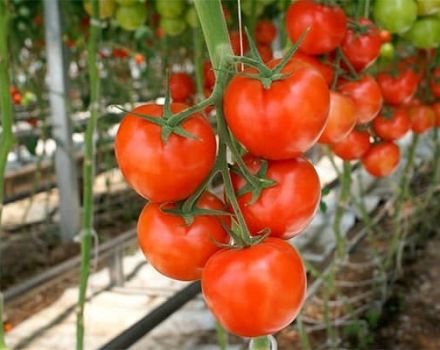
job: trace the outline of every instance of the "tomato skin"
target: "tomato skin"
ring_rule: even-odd
[[[382,43],[379,30],[375,27],[373,27],[363,34],[357,33],[353,29],[348,29],[341,45],[341,49],[354,68],[359,71],[371,65],[379,56]],[[373,22],[365,18],[359,18],[358,24],[362,26],[373,26]]]
[[[409,101],[413,97],[416,92],[418,86],[419,78],[415,72],[411,69],[399,70],[398,76],[394,76],[389,73],[385,72],[379,73],[377,77],[377,81],[381,89],[383,95],[384,101],[392,105],[398,105],[403,104]]]
[[[399,148],[395,143],[391,142],[384,142],[372,145],[368,151],[362,159],[362,163],[366,171],[373,176],[378,177],[382,177],[387,176],[393,173],[396,169],[399,163],[400,159],[400,152]]]
[[[302,157],[288,160],[278,161],[268,161],[267,177],[278,183],[274,186],[263,190],[259,198],[252,204],[252,193],[246,193],[238,197],[238,202],[251,234],[256,235],[266,228],[271,230],[270,236],[285,239],[289,239],[303,231],[309,224],[313,218],[318,208],[321,194],[320,182],[317,172],[311,163]],[[261,168],[261,160],[247,154],[244,160],[250,171],[255,173]],[[231,176],[235,192],[238,192],[245,184],[245,180],[233,172]]]
[[[196,140],[171,134],[164,147],[161,138],[161,128],[146,120],[128,113],[123,119],[119,127],[115,140],[115,154],[120,169],[126,180],[135,191],[152,202],[174,202],[186,198],[195,190],[211,171],[215,160],[216,152],[216,142],[213,130],[205,117],[200,114],[194,114],[180,125],[185,130],[195,136]],[[133,112],[162,118],[163,106],[152,104],[147,104],[135,108]],[[172,112],[176,113],[188,108],[185,104],[173,103],[171,107]]]
[[[392,35],[389,31],[385,30],[380,30],[380,36],[383,44],[384,43],[390,43],[392,39]]]
[[[391,118],[387,118],[382,115],[377,116],[373,121],[372,124],[374,131],[382,140],[389,141],[393,141],[397,140],[401,138],[409,131],[411,127],[411,123],[409,118],[408,113],[406,108],[398,108],[394,110]]]
[[[426,17],[417,20],[413,25],[409,31],[404,34],[404,37],[412,43],[415,47],[423,49],[427,49],[431,48],[438,47],[440,40],[440,19],[433,17]]]
[[[116,20],[121,28],[128,31],[133,31],[140,27],[146,21],[147,17],[147,13],[146,9],[144,5],[140,3],[136,3],[129,6],[121,6],[117,8],[116,13]]]
[[[188,100],[195,92],[195,88],[194,83],[190,75],[182,72],[174,73],[170,75],[169,82],[169,87],[171,96],[174,102],[184,102]]]
[[[435,111],[430,107],[426,105],[417,105],[409,108],[409,115],[411,123],[411,128],[413,132],[420,134],[425,132],[435,126],[437,120]]]
[[[227,243],[229,239],[228,235],[222,226],[221,221],[228,222],[223,218],[213,216],[203,215],[195,216],[193,221],[190,225],[186,225],[182,217],[161,212],[161,205],[156,203],[148,203],[141,212],[137,227],[139,245],[145,256],[156,270],[168,277],[179,280],[186,281],[199,280],[201,276],[203,268],[210,257],[221,248],[214,242]],[[197,203],[198,208],[218,210],[224,210],[224,205],[217,197],[210,193],[204,193]],[[168,205],[169,209],[175,205]]]
[[[277,332],[284,328],[292,322],[298,314],[305,299],[307,281],[304,266],[300,256],[294,247],[282,240],[269,237],[261,243],[247,248],[239,249],[223,249],[210,258],[204,269],[202,275],[202,289],[203,295],[209,308],[224,327],[230,332],[240,336],[249,337],[263,336]]]
[[[436,127],[440,127],[440,102],[437,102],[431,105],[431,106],[434,111],[436,115]]]
[[[215,74],[211,63],[208,59],[207,61],[205,61],[203,65],[204,81],[204,87],[208,89],[212,89],[214,87],[216,79]]]
[[[341,93],[352,98],[356,105],[357,111],[357,124],[366,124],[375,118],[379,113],[383,104],[383,97],[379,85],[373,77],[369,75],[364,75],[359,81],[340,81],[338,84],[338,88]]]
[[[265,45],[270,45],[276,37],[277,33],[276,27],[275,26],[271,21],[267,20],[259,20],[256,25],[255,32],[255,39],[257,43]]]
[[[353,129],[348,136],[341,141],[340,142],[331,144],[331,148],[334,153],[342,159],[346,161],[356,160],[362,158],[371,146],[370,141],[370,134],[366,131],[360,131]]]
[[[230,31],[229,34],[230,41],[233,52],[235,55],[239,55],[243,54],[244,55],[248,50],[249,46],[247,38],[245,33],[244,30],[242,34],[243,48],[243,52],[241,52],[240,38],[240,34],[239,31]]]
[[[224,94],[224,111],[226,120],[233,134],[252,154],[268,159],[287,159],[295,157],[306,151],[314,145],[325,127],[329,108],[329,91],[326,83],[320,74],[313,69],[295,61],[291,61],[283,68],[282,73],[292,73],[289,77],[283,80],[274,81],[267,90],[259,80],[237,75],[229,83]],[[277,63],[276,59],[268,63],[271,68]]]
[[[379,26],[393,33],[403,33],[409,29],[417,18],[417,6],[414,0],[375,0],[373,11],[374,13],[374,17]]]
[[[273,58],[273,52],[271,46],[259,44],[257,44],[257,49],[264,63],[266,63],[272,60]]]
[[[328,144],[338,142],[345,138],[355,126],[356,122],[356,106],[353,100],[349,97],[337,92],[331,91],[330,96],[330,107],[327,125],[324,130],[319,139],[318,143]]]
[[[299,0],[294,2],[289,6],[286,18],[286,26],[287,32],[292,42],[296,42],[309,26],[310,30],[299,48],[302,52],[312,55],[318,55],[327,53],[333,51],[342,41],[346,32],[347,20],[345,15],[341,8],[337,6],[328,6],[322,5],[310,0]]]
[[[434,69],[432,73],[432,77],[430,81],[430,85],[431,91],[434,96],[438,98],[440,98],[440,67],[438,67]]]
[[[320,61],[315,57],[314,56],[310,56],[300,52],[296,52],[293,57],[293,60],[299,61],[308,64],[317,70],[323,77],[326,81],[329,86],[331,85],[333,81],[334,71],[332,67],[331,66]]]

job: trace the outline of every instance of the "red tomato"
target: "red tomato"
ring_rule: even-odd
[[[240,34],[239,31],[231,31],[229,34],[232,49],[234,54],[237,55],[244,55],[247,51],[249,47],[248,45],[248,41],[246,35],[244,31],[242,32],[243,52],[241,52],[240,38]]]
[[[277,32],[275,25],[270,21],[268,20],[259,20],[256,25],[255,32],[255,39],[257,43],[265,45],[270,45],[275,38],[276,38]]]
[[[153,202],[179,201],[187,197],[197,188],[210,172],[214,164],[216,153],[216,142],[213,130],[205,117],[200,114],[194,114],[180,125],[183,129],[196,137],[196,139],[187,138],[174,134],[170,135],[165,145],[162,143],[160,127],[140,117],[128,114],[123,118],[115,139],[115,152],[119,167],[126,180],[139,194]],[[163,106],[152,104],[147,104],[135,108],[133,112],[161,118],[163,113]],[[189,107],[179,103],[172,103],[171,108],[172,112],[177,113]]]
[[[426,70],[425,66],[428,64],[426,57],[421,55],[416,55],[418,56],[412,56],[404,58],[400,61],[398,62],[397,66],[399,70],[404,71],[409,68],[418,78],[418,82],[421,82],[423,80]]]
[[[345,81],[341,80],[337,86],[341,93],[352,98],[356,104],[357,112],[357,124],[366,124],[375,118],[381,110],[383,103],[382,93],[379,86],[374,78],[369,75],[364,75],[359,81]]]
[[[440,67],[438,67],[433,70],[432,75],[430,82],[430,86],[431,90],[432,93],[435,97],[440,98]]]
[[[27,120],[26,118],[26,122],[33,128],[36,128],[38,125],[38,118],[29,118]]]
[[[211,62],[208,60],[206,61],[205,61],[203,66],[204,78],[204,84],[205,88],[210,89],[211,89],[214,87],[216,79],[215,76],[214,70],[213,70]]]
[[[286,17],[286,26],[287,32],[292,42],[296,42],[309,26],[310,30],[299,48],[303,52],[307,54],[314,55],[324,54],[333,51],[336,47],[340,45],[345,35],[347,20],[345,15],[341,8],[337,6],[325,6],[311,0],[299,0],[292,3],[289,7]]]
[[[128,57],[128,51],[126,49],[122,48],[113,48],[112,53],[112,54],[114,58],[118,58],[122,59]]]
[[[142,54],[138,53],[136,55],[135,53],[134,59],[136,64],[140,65],[141,64],[145,61],[145,57]]]
[[[436,114],[436,126],[439,127],[440,127],[440,102],[435,102],[437,103],[432,104],[432,106],[431,106],[435,112]]]
[[[406,108],[397,108],[399,109],[394,109],[391,116],[387,117],[380,115],[373,120],[372,124],[375,134],[385,141],[393,141],[397,140],[401,138],[410,130],[411,124],[408,113]]]
[[[237,335],[247,337],[255,337],[271,334],[279,331],[289,325],[295,318],[299,312],[305,298],[307,281],[304,266],[300,256],[293,246],[282,240],[274,238],[268,238],[261,243],[244,249],[223,249],[210,258],[202,273],[202,289],[207,305],[226,330]]]
[[[387,176],[394,172],[398,165],[400,160],[400,152],[399,147],[395,143],[391,142],[383,142],[372,145],[368,151],[362,159],[362,163],[366,171],[373,176],[378,177],[382,177]]]
[[[360,131],[353,129],[349,135],[341,141],[337,143],[332,144],[331,148],[334,153],[342,159],[347,161],[360,159],[368,150],[370,147],[370,134],[366,131]]]
[[[19,92],[12,94],[12,100],[15,105],[20,105],[22,101],[22,97],[20,93]]]
[[[317,57],[307,55],[300,52],[296,52],[293,57],[293,60],[295,60],[308,64],[317,70],[324,78],[329,86],[332,84],[334,72],[332,67],[331,66],[320,61],[316,58]]]
[[[246,193],[239,197],[238,201],[244,217],[251,233],[255,235],[259,233],[265,228],[269,228],[273,237],[288,239],[298,234],[306,228],[314,217],[320,201],[320,181],[317,173],[312,164],[302,157],[293,159],[280,161],[269,161],[266,177],[277,182],[275,186],[264,189],[255,203],[251,203],[252,193]],[[243,159],[251,172],[255,173],[261,168],[261,160],[248,155]],[[233,172],[231,175],[234,188],[237,192],[246,184],[245,180]]]
[[[330,94],[330,109],[328,118],[328,122],[324,130],[319,139],[320,143],[326,144],[338,142],[345,138],[353,129],[356,123],[356,106],[352,99],[339,93],[332,91]]]
[[[383,95],[384,101],[392,105],[399,105],[409,101],[413,97],[416,92],[419,80],[419,78],[413,70],[409,69],[399,70],[395,76],[389,73],[385,72],[378,74],[377,79]]]
[[[410,107],[409,112],[409,116],[411,123],[411,128],[414,132],[419,134],[423,133],[427,131],[436,125],[437,120],[435,111],[430,107],[426,105],[419,105],[417,106]]]
[[[192,79],[188,74],[181,72],[177,73],[174,73],[170,75],[169,82],[169,87],[171,96],[174,102],[185,102],[194,94],[195,90],[194,83]]]
[[[226,219],[215,216],[205,215],[195,216],[193,221],[190,225],[186,225],[182,217],[161,212],[161,204],[148,203],[141,212],[137,227],[139,245],[145,256],[155,269],[164,275],[174,279],[188,281],[200,279],[203,268],[210,257],[221,248],[215,242],[227,243],[229,239],[220,221]],[[217,197],[209,193],[204,193],[197,203],[198,208],[217,210],[224,210],[224,205]],[[168,205],[167,208],[171,208],[175,205]]]
[[[348,29],[341,45],[341,49],[354,68],[359,71],[371,65],[376,60],[380,53],[382,42],[379,31],[369,19],[361,18],[356,23],[367,29],[365,33],[358,33],[354,30]]]
[[[385,30],[380,30],[380,33],[379,33],[382,43],[387,43],[391,42],[392,36],[392,35],[389,31]]]
[[[260,81],[244,76],[236,75],[229,83],[224,94],[224,109],[226,121],[235,137],[254,155],[269,159],[288,159],[299,155],[309,149],[316,143],[326,124],[329,107],[329,91],[326,83],[322,76],[314,70],[296,61],[290,61],[281,72],[291,74],[287,79],[275,81],[267,90]],[[278,61],[269,61],[269,66],[273,67]]]
[[[257,47],[257,49],[264,63],[266,63],[273,59],[273,54],[271,46],[264,45],[258,44]]]

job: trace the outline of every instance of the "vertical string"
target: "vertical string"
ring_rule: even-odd
[[[244,54],[243,40],[242,21],[241,2],[241,0],[237,0],[238,4],[238,18],[239,30],[240,48],[240,56],[243,56]],[[240,71],[243,71],[244,69],[244,64],[242,63],[240,63]]]

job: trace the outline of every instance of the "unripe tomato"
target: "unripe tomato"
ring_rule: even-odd
[[[393,110],[391,116],[387,117],[380,115],[375,118],[372,123],[373,128],[375,133],[382,139],[386,141],[393,141],[397,140],[401,138],[410,130],[411,124],[408,113],[406,108],[398,108]]]
[[[410,29],[417,17],[417,6],[414,0],[376,0],[374,4],[374,17],[379,26],[393,33],[402,33]]]
[[[440,102],[435,102],[437,103],[432,104],[432,106],[431,106],[436,114],[436,127],[440,127]]]
[[[337,143],[331,144],[331,148],[334,153],[342,159],[346,161],[356,160],[361,158],[368,150],[370,147],[370,134],[366,131],[360,131],[353,129],[349,135],[341,141]]]
[[[247,16],[254,16],[258,17],[261,16],[264,11],[266,5],[263,1],[245,0],[241,0],[241,9],[243,13]],[[255,3],[255,13],[252,13],[253,9],[254,8],[252,8]]]
[[[431,90],[432,93],[435,97],[440,98],[440,67],[438,67],[433,70],[430,82],[430,86]]]
[[[383,43],[380,49],[380,56],[386,59],[392,59],[394,56],[395,51],[394,49],[394,45],[391,43]]]
[[[285,239],[289,239],[303,231],[309,224],[313,218],[319,205],[321,193],[320,181],[317,172],[311,163],[302,157],[280,161],[268,161],[267,178],[276,181],[276,185],[263,189],[258,199],[253,203],[251,193],[246,193],[238,197],[238,202],[251,234],[256,235],[266,228],[270,228],[270,236]],[[252,173],[257,173],[261,166],[261,160],[248,154],[244,159],[247,166]],[[232,172],[231,176],[235,192],[237,192],[247,183],[238,175]]]
[[[327,124],[319,139],[320,143],[326,144],[338,142],[345,138],[353,129],[356,123],[356,106],[352,99],[339,93],[332,91],[330,94],[330,109]]]
[[[185,19],[189,26],[193,28],[198,28],[199,26],[199,21],[197,13],[194,7],[192,6],[186,11],[185,15]]]
[[[372,145],[366,154],[362,157],[362,163],[366,171],[373,176],[378,177],[382,177],[387,176],[393,173],[396,169],[399,163],[400,159],[400,152],[399,148],[395,143],[391,142],[383,142]]]
[[[271,21],[267,20],[259,20],[256,25],[255,32],[255,39],[257,43],[266,45],[270,45],[276,37],[277,33],[276,27],[275,26]]]
[[[116,3],[121,6],[128,6],[132,5],[136,3],[143,2],[142,0],[141,1],[139,0],[116,0]]]
[[[316,57],[307,55],[300,52],[296,52],[293,57],[293,60],[299,61],[308,64],[318,71],[323,77],[326,81],[329,86],[332,84],[334,73],[333,68],[329,65],[318,60]]]
[[[402,70],[398,70],[397,74],[393,74],[386,72],[379,73],[377,77],[377,81],[381,89],[384,100],[388,103],[392,105],[398,105],[403,104],[411,100],[416,92],[419,82],[419,78],[417,74],[411,69],[406,69]]]
[[[439,12],[440,10],[440,0],[417,0],[418,12],[419,15],[422,16],[434,14]]]
[[[295,157],[309,149],[316,143],[326,124],[329,110],[329,89],[324,79],[316,70],[294,60],[284,67],[281,73],[290,74],[287,78],[273,82],[270,87],[265,88],[260,80],[238,75],[232,78],[226,89],[223,102],[226,121],[235,137],[253,154],[268,159],[287,159]],[[278,62],[275,60],[268,63],[269,67],[274,67]]]
[[[415,22],[409,31],[404,34],[404,38],[411,42],[415,47],[423,49],[427,49],[431,48],[438,47],[440,43],[440,19],[433,17],[428,17],[419,19]]]
[[[140,3],[137,3],[130,6],[122,6],[118,7],[116,14],[116,20],[120,27],[128,31],[133,31],[140,27],[145,22],[147,17],[147,13],[146,9],[144,5]]]
[[[112,16],[116,8],[116,5],[114,0],[98,0],[99,4],[99,17],[103,19],[103,18],[107,18]],[[85,11],[90,15],[88,16],[92,16],[92,5],[90,0],[84,0],[83,4]]]
[[[409,111],[409,115],[411,123],[411,129],[416,133],[420,134],[425,132],[435,126],[437,120],[435,111],[430,107],[426,105],[418,105],[410,107]]]
[[[173,18],[161,17],[160,22],[160,27],[161,27],[165,34],[172,36],[177,36],[181,34],[185,31],[186,27],[186,23],[183,19],[179,18]]]
[[[319,4],[311,0],[299,0],[292,3],[289,7],[286,17],[286,26],[287,32],[292,42],[296,42],[309,26],[310,30],[298,49],[307,54],[314,55],[324,54],[333,51],[342,41],[345,35],[347,19],[342,9],[337,6],[328,6]]]
[[[360,80],[354,81],[348,81],[340,80],[338,84],[338,88],[341,93],[352,98],[356,106],[356,116],[358,124],[366,124],[375,118],[381,110],[383,103],[383,97],[379,86],[375,79],[371,76],[366,74]]]
[[[169,18],[178,18],[183,12],[185,7],[185,3],[184,0],[156,0],[156,7],[157,11],[161,16]]]
[[[282,240],[274,238],[268,238],[259,244],[240,249],[223,249],[210,258],[202,273],[202,287],[203,295],[209,308],[227,331],[240,336],[249,337],[256,337],[276,333],[290,324],[298,314],[305,298],[307,281],[304,266],[300,256],[293,246]]]
[[[205,117],[200,114],[194,114],[183,122],[181,126],[185,131],[193,135],[196,139],[183,137],[175,134],[170,134],[165,146],[161,138],[161,128],[145,119],[128,113],[123,119],[119,127],[115,140],[115,154],[120,169],[126,180],[139,194],[153,202],[174,202],[186,198],[197,188],[210,172],[214,164],[216,153],[216,142],[214,132]],[[152,104],[146,104],[133,109],[134,113],[149,115],[153,117],[162,118],[163,112],[163,106]],[[172,113],[177,113],[189,107],[180,103],[172,103],[171,107]]]
[[[169,87],[171,96],[174,102],[184,102],[188,100],[194,94],[195,90],[194,83],[190,75],[180,72],[171,74],[169,81]]]
[[[163,212],[160,204],[148,203],[141,212],[138,222],[137,229],[138,242],[145,256],[155,269],[164,275],[177,280],[190,281],[200,279],[204,267],[209,258],[220,249],[218,243],[228,244],[229,237],[222,226],[221,221],[226,224],[229,220],[217,216],[207,215],[199,215],[195,216],[192,223],[187,226],[181,216],[168,214]],[[225,210],[224,205],[217,197],[210,193],[204,193],[197,203],[197,208],[215,210]],[[164,207],[170,209],[175,205],[168,205]]]

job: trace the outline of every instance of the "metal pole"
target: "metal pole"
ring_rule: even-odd
[[[57,144],[55,156],[55,166],[59,196],[59,204],[61,236],[63,240],[71,240],[79,232],[80,226],[80,212],[77,171],[73,149],[71,127],[66,102],[66,75],[65,56],[63,50],[61,21],[60,10],[60,2],[56,0],[44,0],[45,33],[46,43],[48,81],[52,123],[53,123],[52,136]]]

